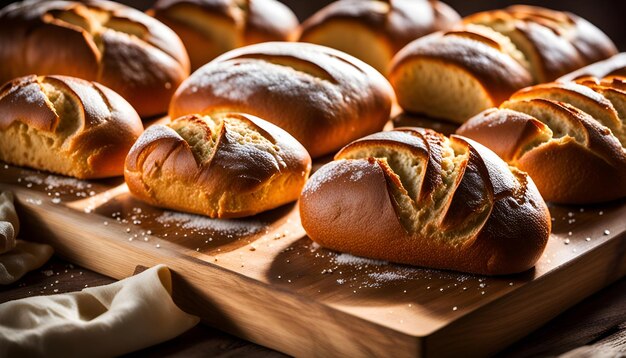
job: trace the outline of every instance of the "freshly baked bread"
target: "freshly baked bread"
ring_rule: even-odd
[[[573,83],[552,83],[526,88],[513,95],[509,101],[503,103],[499,109],[489,109],[473,117],[459,129],[457,133],[481,142],[511,164],[527,172],[532,177],[544,198],[548,201],[567,204],[588,204],[616,199],[626,196],[626,91],[626,86],[619,88],[623,80],[616,79],[604,81]]]
[[[189,72],[189,64],[187,54],[178,36],[163,24],[139,11],[120,4],[101,0],[88,0],[83,2],[67,1],[25,1],[11,4],[0,11],[0,83],[28,74],[48,74],[72,76],[98,82],[112,89],[129,101],[141,116],[150,116],[166,112],[171,95]]]
[[[293,41],[297,36],[299,22],[294,13],[286,6],[276,0],[158,0],[147,13],[153,16],[167,25],[179,35],[185,46],[190,57],[191,67],[193,71],[225,52],[243,46],[262,42],[275,41]]]
[[[190,115],[178,118],[165,125],[155,125],[148,128],[131,149],[126,161],[125,180],[130,190],[136,197],[153,205],[220,218],[249,216],[297,200],[311,168],[311,158],[301,144],[283,130],[259,118],[247,114],[231,113],[220,113],[212,115]]]
[[[565,75],[559,78],[558,81],[564,82],[568,81],[572,81],[586,77],[597,78],[602,78],[613,75],[614,76],[626,76],[626,52],[622,52],[603,61],[597,62]]]
[[[564,74],[615,54],[616,48],[609,38],[587,21],[572,14],[527,6],[513,6],[503,10],[496,10],[475,14],[464,19],[464,25],[446,33],[439,33],[419,39],[409,44],[394,57],[389,78],[396,91],[399,103],[406,111],[421,113],[462,123],[470,117],[489,107],[497,106],[516,90],[540,82],[551,81]]]
[[[4,85],[0,90],[0,160],[12,164],[29,167],[84,179],[91,178],[99,178],[122,175],[125,157],[133,144],[143,131],[141,120],[133,108],[121,97],[111,90],[97,83],[64,76],[39,76],[32,75],[16,79]]]
[[[409,44],[394,57],[389,79],[395,89],[399,105],[408,112],[422,113],[432,117],[451,120],[458,123],[462,123],[471,116],[485,109],[501,103],[517,90],[532,84],[532,77],[526,66],[521,53],[517,51],[508,38],[486,27],[470,25],[457,28],[456,30],[431,34]]]
[[[536,83],[552,81],[565,74],[584,66],[607,58],[617,53],[615,45],[602,31],[587,21],[571,13],[556,11],[534,6],[517,5],[500,10],[495,10],[478,13],[464,18],[465,23],[477,24],[487,26],[510,38],[515,45],[530,63],[530,69]]]
[[[334,2],[320,10],[302,24],[302,29],[300,41],[313,43],[330,47],[343,51],[364,61],[382,73],[387,74],[389,65],[393,55],[410,42],[418,38],[436,31],[451,29],[452,25],[460,20],[459,14],[447,5],[439,1],[413,0],[389,0],[385,1],[371,0],[344,0]]]
[[[312,44],[281,42],[269,42],[235,49],[221,56],[198,70],[180,85],[172,100],[169,113],[172,119],[188,114],[208,114],[224,112],[239,112],[252,114],[275,124],[284,129],[300,141],[314,158],[337,150],[352,140],[380,130],[389,119],[393,97],[393,90],[385,78],[370,66],[351,56],[333,49]]]
[[[550,233],[551,223],[548,209],[532,181],[525,173],[509,166],[488,149],[471,140],[454,135],[449,138],[431,130],[416,128],[406,128],[371,135],[351,143],[337,154],[334,161],[320,168],[307,183],[300,199],[300,211],[302,224],[310,238],[324,247],[361,256],[407,264],[481,274],[494,275],[517,273],[531,268],[542,254]]]

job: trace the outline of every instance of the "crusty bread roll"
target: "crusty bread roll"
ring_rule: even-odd
[[[622,52],[603,61],[597,62],[565,75],[559,78],[558,81],[564,82],[568,81],[572,81],[586,77],[597,78],[602,78],[610,76],[626,76],[626,52]]]
[[[459,129],[457,133],[481,142],[511,164],[527,172],[532,177],[544,198],[548,201],[567,204],[584,204],[608,201],[626,196],[626,92],[618,87],[626,83],[618,78],[606,81],[575,83],[552,83],[526,88],[513,95],[510,100],[502,104],[499,109],[489,109],[473,117]]]
[[[16,79],[4,85],[0,90],[0,160],[16,165],[25,166],[84,179],[89,178],[99,178],[122,175],[125,157],[131,147],[143,130],[141,120],[133,108],[121,97],[111,90],[97,83],[64,76],[39,76],[32,75]]]
[[[227,53],[201,68],[181,84],[172,100],[169,113],[171,118],[197,113],[208,114],[227,111],[247,113],[260,117],[281,127],[299,140],[314,158],[337,150],[352,140],[380,130],[389,119],[393,97],[393,90],[385,78],[370,66],[351,56],[333,49],[312,44],[281,42],[269,42],[240,48]]]
[[[434,131],[420,128],[406,128],[377,133],[351,143],[337,154],[334,161],[320,168],[307,183],[300,199],[300,212],[303,226],[310,238],[324,247],[361,256],[414,265],[489,275],[500,275],[520,272],[531,268],[542,254],[550,233],[551,223],[548,209],[532,181],[525,173],[509,166],[488,149],[473,141],[459,136],[446,137]]]
[[[406,111],[425,114],[462,123],[470,117],[490,107],[499,105],[515,91],[532,84],[553,80],[566,73],[616,54],[616,48],[609,38],[589,22],[572,14],[527,6],[513,6],[503,10],[495,10],[476,14],[463,19],[465,24],[445,33],[439,33],[419,39],[409,44],[394,57],[389,78],[396,91],[399,103]]]
[[[385,1],[365,0],[343,0],[334,2],[320,10],[302,24],[300,41],[313,43],[330,47],[343,51],[364,61],[382,73],[387,74],[389,64],[394,54],[410,42],[418,38],[436,31],[447,30],[455,23],[460,20],[459,14],[447,5],[439,1],[413,0],[389,0]]]
[[[158,0],[148,13],[172,28],[181,38],[189,54],[192,70],[195,70],[225,52],[243,46],[262,42],[275,41],[293,41],[297,36],[299,23],[295,15],[288,7],[276,0]]]
[[[516,5],[500,10],[495,10],[478,13],[464,18],[464,23],[478,24],[490,27],[508,37],[523,54],[530,63],[530,68],[536,83],[552,81],[563,75],[586,65],[608,58],[617,52],[615,45],[602,31],[584,19],[570,13],[551,10],[539,7],[520,5]]]
[[[9,5],[0,11],[0,83],[28,74],[61,74],[96,81],[112,89],[129,101],[141,116],[150,116],[166,112],[169,101],[176,88],[189,73],[189,61],[183,45],[177,35],[163,24],[139,11],[123,5],[101,0],[88,0],[82,3],[71,1],[26,1]]]
[[[521,55],[507,38],[489,28],[469,25],[452,31],[431,34],[409,44],[394,57],[389,79],[395,89],[399,105],[408,112],[423,113],[432,117],[450,120],[461,123],[471,116],[485,109],[501,103],[517,90],[532,84],[532,78]]]
[[[136,197],[153,205],[220,218],[249,216],[296,200],[311,170],[311,158],[301,144],[283,130],[259,118],[247,114],[231,113],[221,113],[212,115],[190,115],[178,118],[165,125],[155,125],[148,128],[131,149],[125,164],[125,180],[130,190]]]

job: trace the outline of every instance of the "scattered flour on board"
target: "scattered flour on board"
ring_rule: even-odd
[[[68,186],[77,189],[82,190],[91,187],[90,183],[73,178],[62,177],[53,175],[49,175],[44,178],[34,175],[30,175],[22,178],[24,181],[39,185],[43,184],[51,188],[56,188],[64,186]]]
[[[378,282],[389,282],[394,281],[403,280],[407,278],[408,277],[400,273],[387,271],[389,272],[376,272],[368,274],[369,277],[377,281]]]
[[[166,211],[155,219],[160,223],[178,224],[181,228],[196,230],[208,230],[215,231],[227,234],[248,235],[257,233],[265,229],[266,225],[259,221],[236,220],[222,219],[213,219],[198,215],[167,211]]]
[[[388,264],[387,261],[371,259],[360,257],[345,253],[342,253],[333,258],[333,260],[336,264],[343,265],[359,266],[366,265],[372,265],[379,266]]]

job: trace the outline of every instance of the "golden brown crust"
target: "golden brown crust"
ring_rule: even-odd
[[[493,43],[499,43],[496,39],[489,39],[487,44],[482,41],[475,41],[459,34],[463,32],[474,33],[470,28],[463,31],[451,31],[447,33],[439,33],[430,35],[412,43],[406,47],[394,57],[390,78],[392,85],[395,83],[394,78],[400,74],[402,67],[420,59],[428,59],[455,66],[462,69],[479,81],[491,98],[494,103],[498,104],[505,100],[517,90],[530,84],[531,80],[527,70],[510,56],[494,47]],[[477,33],[478,37],[485,38],[484,33]],[[402,88],[396,88],[396,92],[401,92]],[[398,94],[400,105],[402,96]]]
[[[626,76],[626,53],[620,53],[605,60],[586,66],[559,78],[558,81],[566,82],[567,81],[572,81],[588,77],[601,78],[613,75],[618,76]]]
[[[458,129],[457,133],[483,144],[493,151],[505,161],[510,162],[514,160],[521,155],[521,151],[538,138],[550,138],[552,133],[546,125],[533,117],[524,113],[506,109],[491,108],[482,112],[469,120]]]
[[[4,65],[0,67],[0,83],[30,73],[68,75],[98,82],[118,92],[132,104],[142,117],[165,113],[170,98],[178,85],[189,73],[189,60],[182,44],[176,34],[157,20],[127,6],[102,0],[91,0],[82,3],[69,1],[21,2],[10,5],[0,11],[0,60]]]
[[[530,62],[536,82],[545,82],[554,80],[558,77],[591,63],[604,59],[613,55],[617,52],[615,45],[602,31],[584,19],[570,13],[556,11],[534,6],[516,5],[504,9],[487,11],[471,15],[463,19],[464,23],[482,24],[493,28],[510,37],[516,45],[524,54]]]
[[[345,0],[334,2],[320,10],[303,23],[300,41],[329,46],[329,42],[315,41],[324,31],[334,31],[327,25],[335,23],[354,23],[356,30],[367,31],[377,35],[382,43],[381,47],[389,49],[389,59],[409,42],[436,31],[447,30],[460,19],[458,13],[444,3],[437,1],[416,1],[406,0],[384,1],[368,1]],[[347,42],[351,41],[355,33],[336,33],[327,34],[328,37],[346,37]],[[367,57],[364,53],[346,52],[365,61]],[[349,47],[333,46],[345,52]],[[387,73],[386,68],[376,68],[383,73]],[[371,48],[363,48],[363,51],[371,51]]]
[[[311,160],[305,149],[290,135],[278,127],[251,115],[235,113],[223,113],[212,117],[193,115],[177,118],[167,125],[154,125],[147,130],[132,148],[126,160],[125,178],[130,191],[137,197],[153,205],[220,218],[249,216],[296,200],[310,172]]]
[[[0,89],[0,160],[18,165],[22,165],[80,178],[98,178],[122,175],[124,159],[130,148],[143,130],[140,118],[128,102],[111,90],[99,84],[65,76],[38,76],[32,75],[13,80]]]
[[[414,41],[397,53],[392,61],[389,78],[396,91],[399,103],[405,111],[419,113],[460,123],[490,107],[497,106],[517,90],[534,84],[553,80],[562,75],[598,60],[606,58],[616,53],[616,48],[609,38],[593,25],[583,19],[571,14],[531,6],[514,6],[505,9],[482,12],[467,17],[454,30],[430,35]]]
[[[609,92],[608,87],[597,88],[595,92],[584,86],[572,83],[551,83],[525,89],[517,93],[499,109],[489,109],[475,116],[459,129],[457,133],[475,139],[493,150],[509,163],[527,172],[533,178],[546,201],[570,204],[586,204],[617,199],[626,196],[626,150],[620,140],[624,141],[624,118],[619,118],[616,110],[608,99],[600,94]],[[609,87],[610,82],[602,82]]]
[[[158,0],[147,13],[166,24],[178,34],[185,45],[190,57],[192,70],[195,70],[219,55],[232,49],[261,42],[276,41],[292,41],[297,37],[299,23],[294,13],[286,6],[275,0],[175,0]]]
[[[313,158],[335,151],[350,141],[362,136],[382,129],[390,115],[393,91],[386,79],[371,67],[355,58],[330,48],[304,43],[280,43],[276,42],[253,45],[231,51],[219,57],[197,71],[179,87],[171,103],[169,115],[173,118],[192,113],[208,114],[227,111],[249,113],[276,124],[291,134],[306,147]]]
[[[500,35],[488,29],[468,26],[442,33],[437,33],[426,36],[411,43],[397,53],[392,62],[389,79],[396,92],[399,104],[406,112],[422,113],[432,117],[450,120],[461,123],[474,114],[488,108],[501,103],[517,90],[532,84],[532,77],[528,70],[506,50],[509,46]]]
[[[320,168],[307,183],[300,199],[300,211],[303,226],[311,238],[324,247],[357,255],[407,264],[491,275],[512,274],[530,269],[540,256],[548,240],[551,224],[548,210],[532,181],[526,174],[509,167],[493,153],[479,144],[459,136],[452,136],[449,141],[465,158],[459,162],[460,168],[441,211],[416,226],[430,228],[426,231],[407,227],[403,218],[406,204],[398,200],[397,191],[403,192],[403,181],[397,181],[398,173],[390,169],[387,160],[407,146],[418,148],[419,158],[430,158],[423,174],[425,182],[434,178],[434,183],[448,178],[439,165],[427,166],[434,162],[442,163],[441,155],[448,140],[437,132],[413,128],[406,128],[394,134],[375,134],[356,143],[359,147],[385,147],[388,157],[344,158],[340,152],[336,160]],[[418,210],[437,211],[428,204],[433,195],[421,193],[414,197]],[[424,153],[424,147],[428,148],[428,153]]]

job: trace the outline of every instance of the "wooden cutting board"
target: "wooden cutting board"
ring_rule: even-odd
[[[201,316],[206,323],[251,341],[297,356],[433,356],[486,355],[497,351],[522,337],[585,297],[626,274],[626,201],[587,207],[552,207],[553,231],[546,250],[535,269],[522,274],[503,277],[486,277],[390,264],[332,252],[318,247],[307,238],[300,224],[296,203],[247,219],[222,221],[157,209],[134,200],[120,178],[106,181],[80,181],[0,164],[0,188],[15,191],[25,237],[52,244],[60,256],[93,270],[118,279],[131,275],[137,267],[163,263],[173,269],[175,300],[184,310]]]

